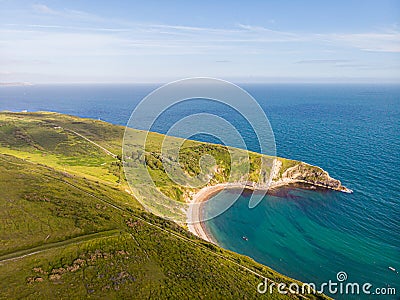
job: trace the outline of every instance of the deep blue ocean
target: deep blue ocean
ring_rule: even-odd
[[[397,296],[388,296],[383,298],[398,299],[400,292],[400,275],[390,270],[389,266],[400,269],[400,85],[268,84],[242,84],[242,88],[246,89],[259,103],[268,117],[275,135],[278,156],[299,160],[322,167],[346,186],[354,190],[353,195],[330,191],[313,191],[294,188],[281,190],[275,194],[267,196],[256,208],[248,209],[248,195],[244,195],[226,212],[205,224],[222,247],[244,254],[282,273],[303,281],[319,283],[335,280],[339,271],[347,272],[347,282],[372,283],[373,288],[391,286],[397,288]],[[0,110],[21,111],[53,111],[102,120],[125,126],[132,111],[140,100],[159,85],[37,85],[22,87],[0,87]],[[154,130],[163,133],[176,121],[189,114],[199,112],[213,112],[225,117],[239,127],[249,149],[258,151],[258,144],[239,116],[214,103],[194,102],[167,112],[154,126]],[[208,136],[197,136],[201,140],[219,142]],[[224,192],[222,198],[232,197],[231,192]],[[213,207],[206,207],[205,213],[212,211]],[[248,241],[243,240],[241,236],[248,236]]]

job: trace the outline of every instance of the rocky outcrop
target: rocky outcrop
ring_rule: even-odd
[[[352,190],[349,189],[342,185],[340,181],[331,177],[327,172],[320,168],[316,166],[311,165],[301,162],[299,162],[293,166],[288,168],[285,170],[281,170],[282,167],[282,163],[278,163],[276,164],[279,169],[275,170],[273,179],[272,186],[276,186],[288,184],[293,183],[307,183],[312,185],[331,189],[339,191],[348,193],[352,193]]]

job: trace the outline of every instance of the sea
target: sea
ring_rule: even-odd
[[[400,269],[400,85],[389,84],[237,84],[255,98],[268,118],[275,136],[277,156],[299,160],[319,166],[355,192],[350,194],[324,190],[312,190],[295,187],[283,188],[262,198],[261,204],[249,209],[249,194],[245,193],[224,213],[206,222],[207,229],[222,247],[246,255],[279,272],[304,282],[315,283],[317,288],[325,282],[359,283],[360,289],[365,282],[371,284],[370,294],[348,295],[341,293],[330,293],[325,286],[324,292],[336,298],[346,299],[353,298],[378,299],[378,293],[389,293],[388,287],[396,288],[396,295],[379,295],[379,299],[400,299],[400,275],[389,268]],[[19,111],[52,111],[107,121],[115,124],[126,125],[132,111],[147,94],[160,86],[159,84],[68,84],[62,85],[0,86],[0,110]],[[237,127],[249,150],[260,151],[258,142],[239,115],[231,112],[219,104],[205,100],[194,99],[181,106],[177,106],[158,119],[152,130],[164,133],[177,121],[193,113],[204,112],[219,114]],[[226,191],[218,196],[223,202],[238,196],[237,191]],[[194,139],[211,142],[221,142],[212,136],[198,135]],[[204,214],[212,214],[214,207],[206,204]]]

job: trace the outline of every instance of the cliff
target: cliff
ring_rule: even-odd
[[[341,181],[331,177],[328,172],[324,170],[319,167],[315,166],[302,162],[294,161],[290,161],[293,166],[288,167],[285,169],[282,163],[282,159],[276,159],[274,166],[274,172],[271,187],[273,187],[295,183],[303,183],[347,193],[352,193],[352,190],[342,185]]]

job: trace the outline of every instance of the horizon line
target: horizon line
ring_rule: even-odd
[[[253,79],[255,80],[231,79],[221,77],[218,78],[237,84],[345,84],[343,85],[352,84],[396,84],[400,85],[400,79],[389,79],[385,80],[374,78],[367,78],[363,79],[357,78],[342,78],[341,80],[333,79],[332,80],[322,79],[287,80],[278,80],[280,79],[271,80]],[[58,81],[50,82],[42,81],[44,82],[22,81],[0,81],[0,87],[13,86],[23,86],[46,85],[66,85],[103,84],[105,85],[110,84],[166,84],[170,82],[190,78],[196,78],[196,76],[189,77],[160,80],[150,80],[114,81]],[[217,78],[219,77],[208,77],[211,78]]]

